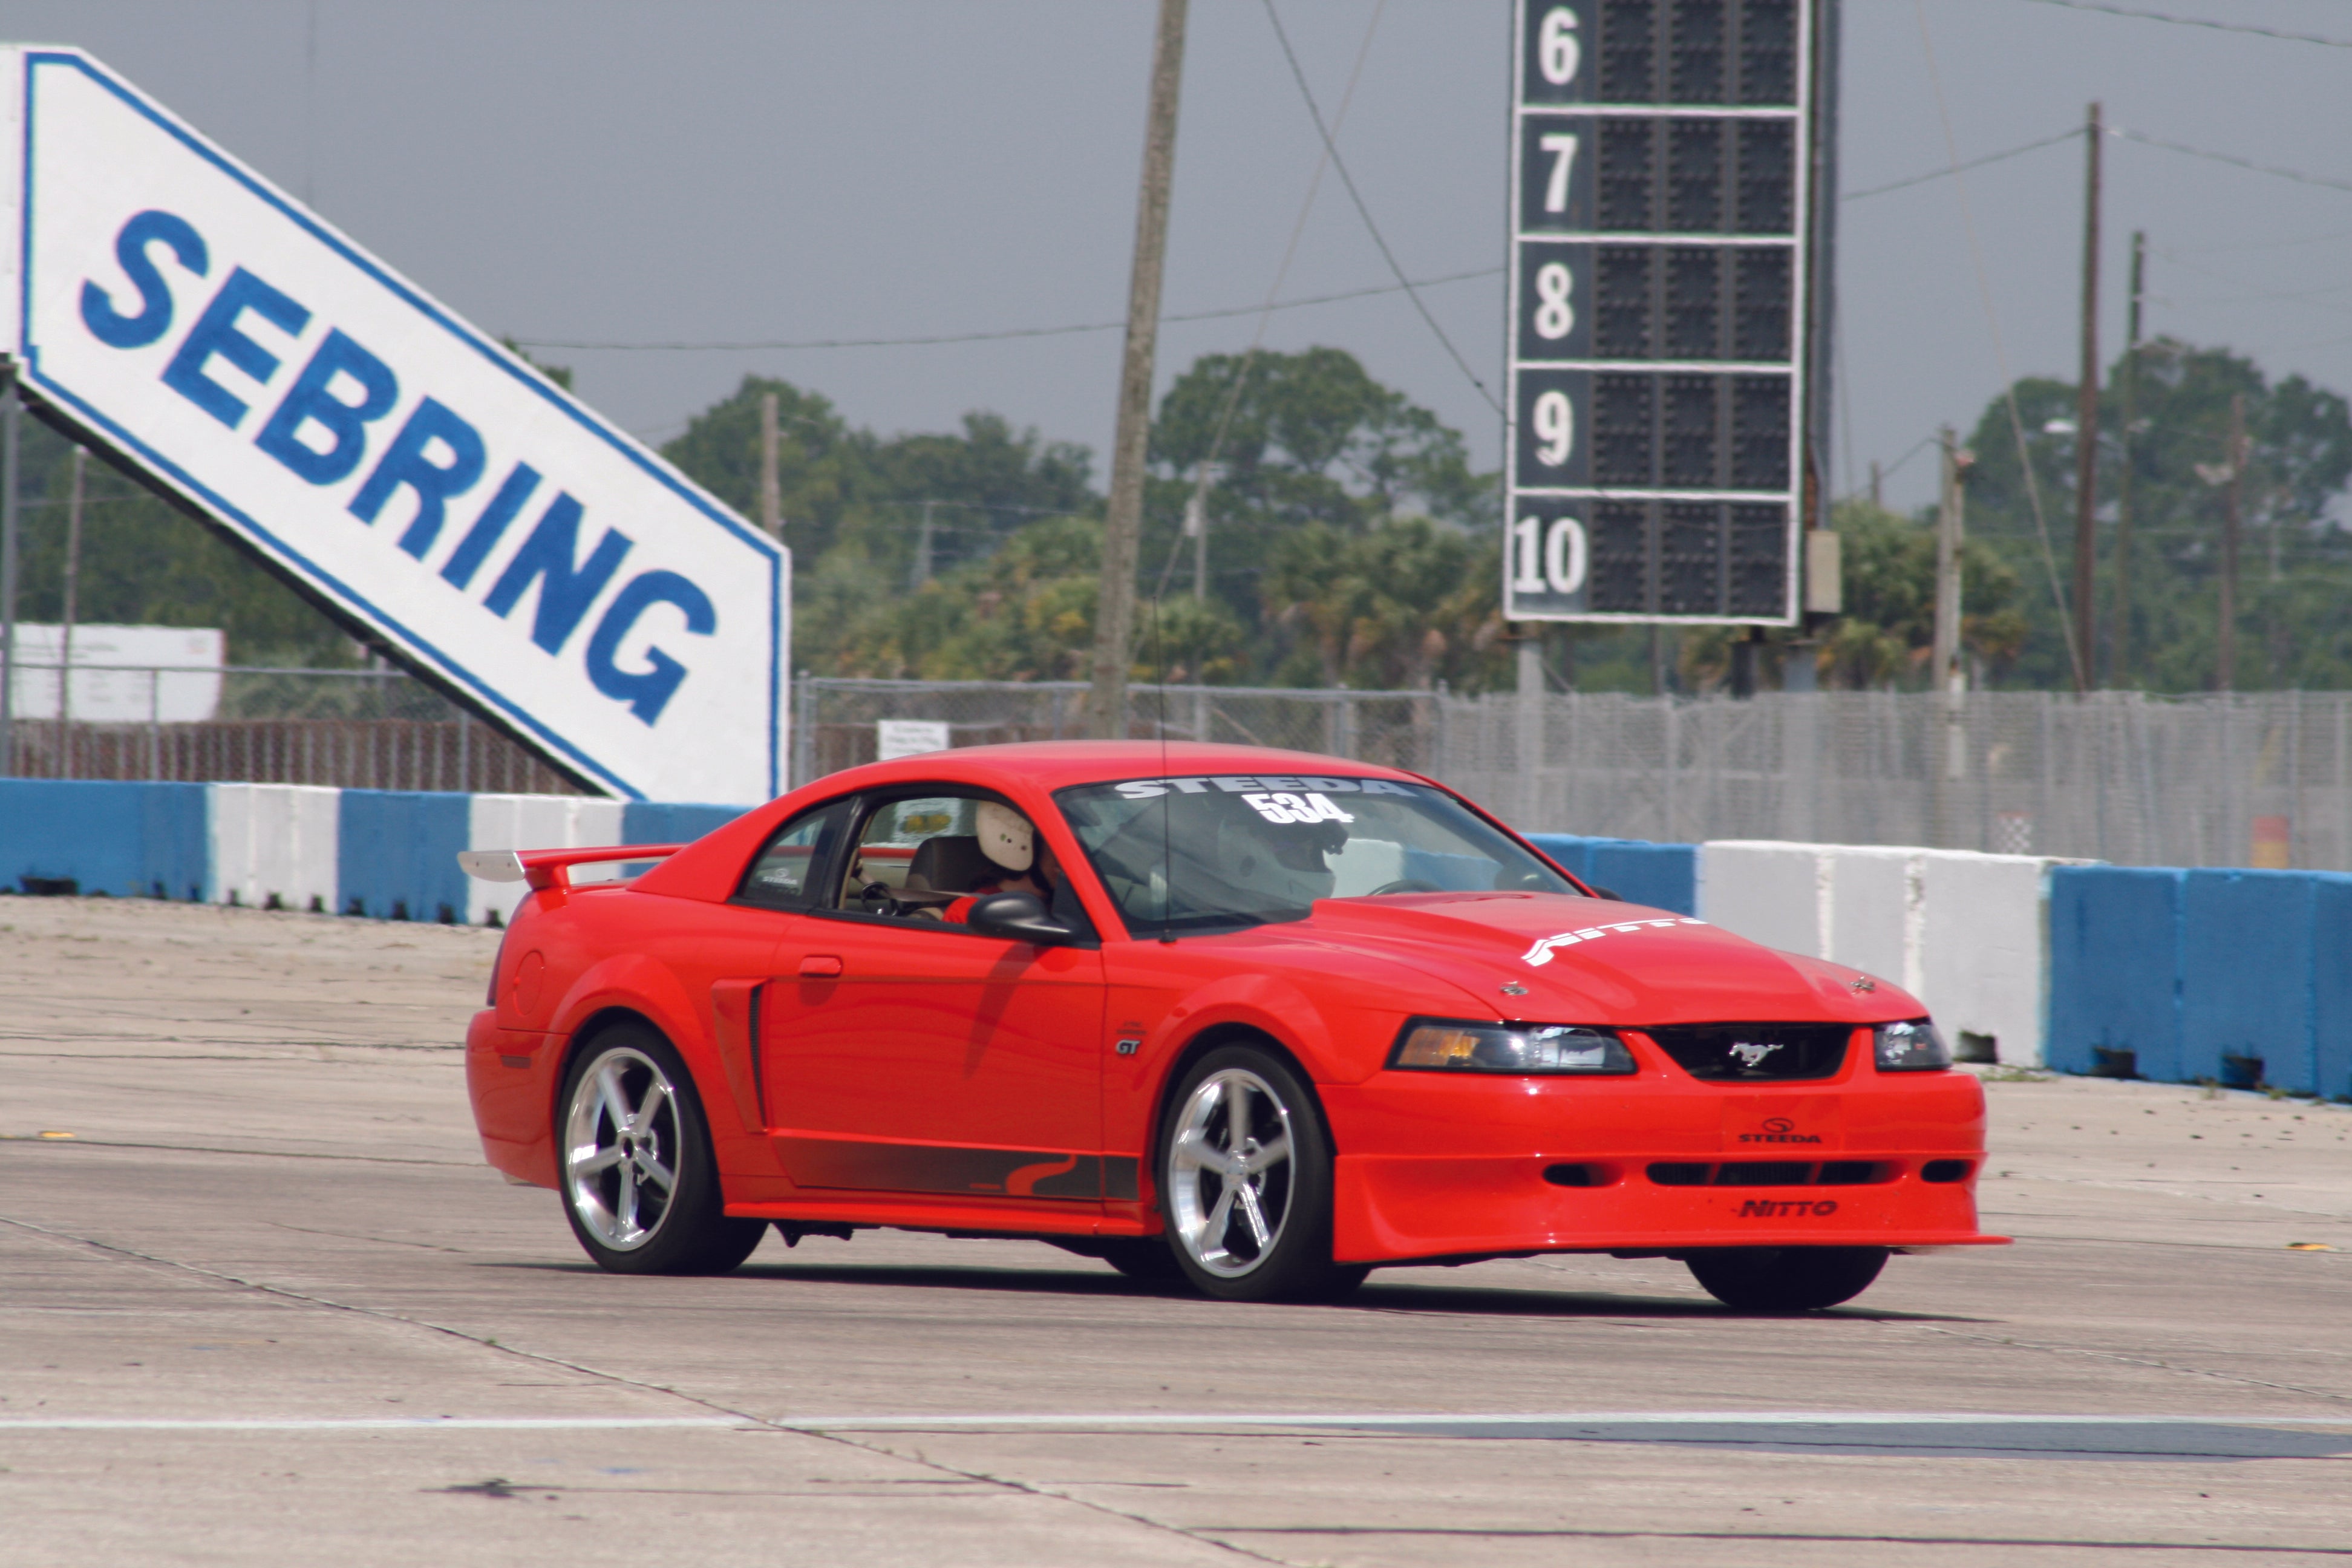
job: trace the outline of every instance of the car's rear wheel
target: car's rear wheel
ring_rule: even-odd
[[[1890,1255],[1887,1248],[1859,1247],[1790,1247],[1717,1249],[1692,1254],[1685,1260],[1700,1285],[1726,1305],[1747,1311],[1797,1311],[1827,1308],[1853,1299],[1875,1280]]]
[[[1207,1295],[1239,1300],[1327,1299],[1354,1287],[1368,1270],[1334,1265],[1331,1256],[1332,1163],[1310,1092],[1283,1059],[1256,1046],[1233,1045],[1207,1052],[1180,1079],[1169,1100],[1157,1151],[1156,1170],[1171,1257],[1185,1279]]]
[[[575,1056],[564,1080],[558,1129],[564,1205],[573,1233],[592,1259],[606,1270],[635,1274],[722,1273],[738,1267],[756,1247],[767,1230],[764,1221],[727,1218],[709,1132],[690,1077],[672,1047],[650,1027],[625,1024],[604,1031]]]
[[[1175,1287],[1184,1285],[1186,1279],[1175,1258],[1167,1237],[1108,1237],[1097,1256],[1123,1275],[1144,1285],[1155,1287]]]

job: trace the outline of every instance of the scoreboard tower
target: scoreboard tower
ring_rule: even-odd
[[[1809,364],[1814,346],[1811,277],[1815,0],[1517,0],[1514,61],[1504,614],[1507,619],[1788,625],[1798,620],[1799,533],[1804,523]]]

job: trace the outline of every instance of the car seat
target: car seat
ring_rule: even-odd
[[[977,837],[943,835],[922,840],[914,852],[899,895],[903,899],[952,899],[969,892],[982,882],[998,879],[1005,874],[983,855]]]

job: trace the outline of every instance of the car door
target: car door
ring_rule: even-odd
[[[947,907],[919,887],[922,860],[926,839],[968,837],[981,793],[940,784],[861,801],[856,836],[835,877],[838,889],[788,930],[760,1017],[771,1131],[791,1179],[806,1188],[1077,1202],[1099,1201],[1104,993],[1100,952],[1092,943],[1045,946],[985,935],[940,916]],[[927,889],[932,894],[971,892],[970,886]]]

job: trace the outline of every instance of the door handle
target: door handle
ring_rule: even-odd
[[[843,963],[839,956],[826,954],[811,954],[803,956],[798,970],[799,975],[804,978],[838,978],[843,973]]]

